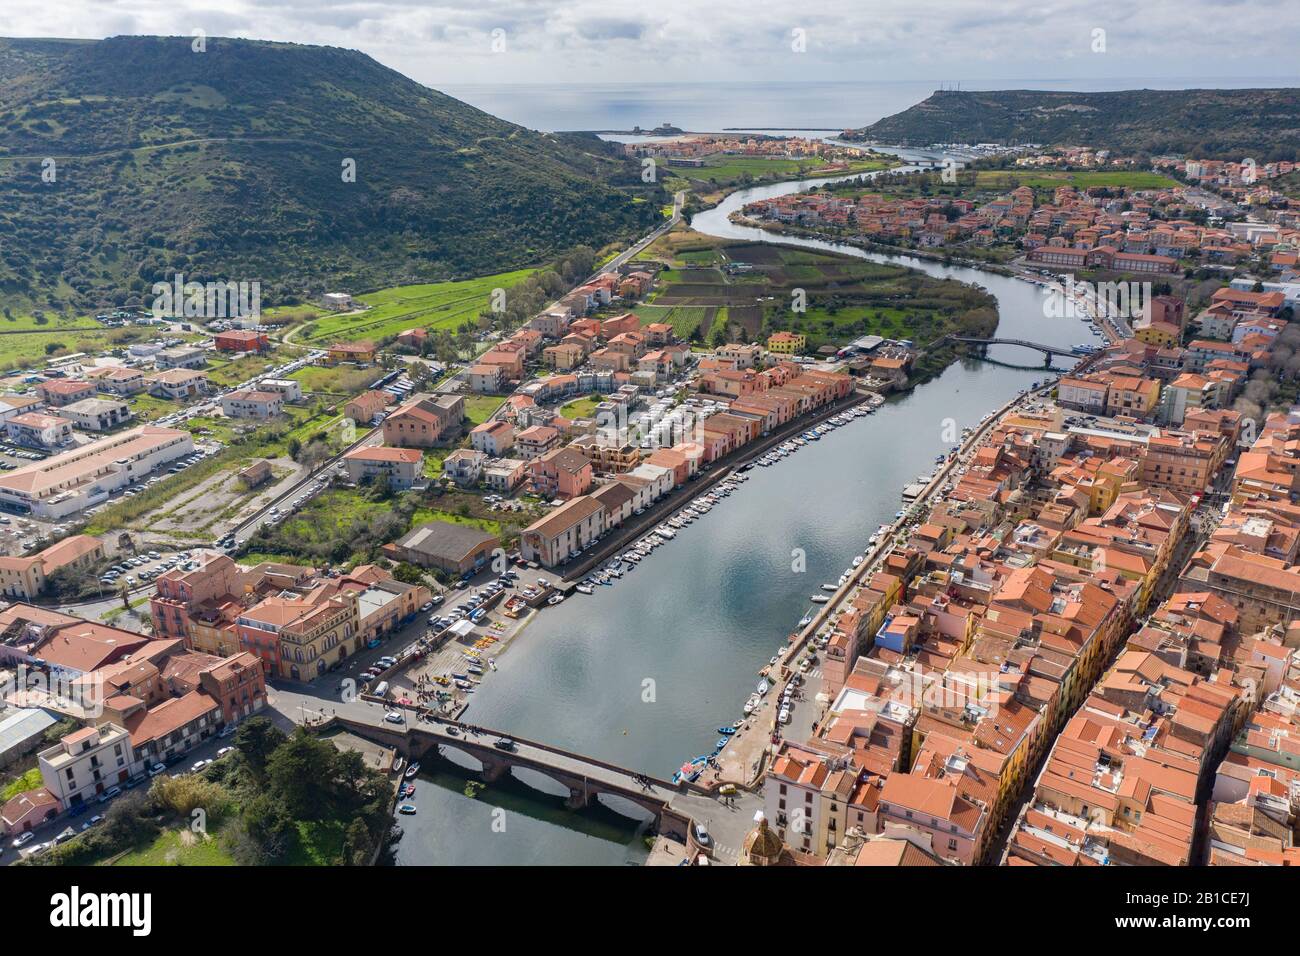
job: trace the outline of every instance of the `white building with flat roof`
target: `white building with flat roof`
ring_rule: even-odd
[[[39,753],[38,762],[44,785],[60,802],[66,810],[92,801],[111,788],[125,783],[137,770],[129,733],[118,725],[106,723],[85,728],[66,735],[57,745]]]
[[[151,425],[143,425],[0,475],[0,509],[47,519],[58,519],[104,501],[114,492],[149,475],[152,471],[195,451],[190,432]]]

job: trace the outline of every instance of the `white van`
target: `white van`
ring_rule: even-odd
[[[389,686],[387,681],[381,681],[374,689],[373,693],[377,696],[384,697],[386,696]]]

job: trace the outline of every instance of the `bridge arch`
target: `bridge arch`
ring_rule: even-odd
[[[440,742],[430,747],[426,753],[428,757],[439,757],[448,761],[465,770],[476,773],[484,773],[487,769],[487,765],[480,756],[471,750],[459,747],[452,743]]]
[[[602,791],[597,794],[594,799],[601,804],[604,808],[641,823],[647,823],[655,821],[658,815],[642,804],[617,793]]]

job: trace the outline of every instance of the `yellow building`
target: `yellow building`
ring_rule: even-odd
[[[802,354],[806,347],[806,335],[783,331],[778,331],[770,336],[767,342],[767,349],[771,352],[779,354]]]
[[[7,597],[30,601],[44,591],[49,576],[64,568],[88,569],[104,557],[104,549],[100,539],[87,535],[75,535],[57,542],[36,555],[27,557],[17,556],[0,557],[0,593]]]
[[[1180,344],[1181,334],[1179,327],[1171,323],[1159,321],[1152,321],[1136,325],[1134,329],[1134,337],[1145,344],[1161,347],[1176,346]]]
[[[1106,413],[1111,416],[1124,415],[1138,417],[1147,417],[1153,412],[1160,400],[1161,384],[1159,380],[1136,376],[1114,375],[1109,377],[1106,404]]]

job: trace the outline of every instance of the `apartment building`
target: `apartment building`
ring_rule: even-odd
[[[605,531],[604,510],[599,501],[586,495],[575,497],[522,531],[520,542],[521,554],[527,561],[535,561],[548,567],[555,567],[591,545]]]
[[[348,451],[343,457],[343,463],[350,480],[357,484],[373,481],[382,481],[395,490],[408,490],[423,479],[423,453],[417,448],[394,448],[386,446],[369,446]]]
[[[387,416],[382,423],[384,442],[388,446],[427,448],[447,445],[460,438],[465,405],[463,395],[439,395],[413,399],[401,405]]]
[[[119,786],[137,773],[139,767],[129,733],[122,727],[109,722],[98,725],[85,727],[66,735],[58,744],[38,753],[38,764],[45,788],[56,797],[64,810],[70,810],[94,801],[112,787]]]
[[[257,389],[255,390],[239,390],[221,397],[222,412],[228,417],[237,419],[268,420],[282,413],[284,398],[279,392]]]
[[[75,426],[87,431],[107,431],[125,424],[132,416],[131,407],[124,401],[99,398],[87,398],[64,406],[61,410],[61,414],[71,420]]]

